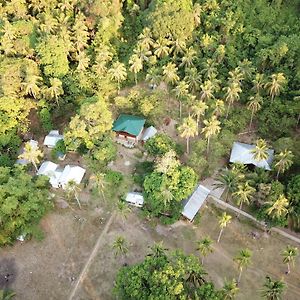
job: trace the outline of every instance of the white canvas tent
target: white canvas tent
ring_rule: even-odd
[[[19,158],[16,162],[16,164],[25,165],[29,164],[29,161],[25,159],[21,158]],[[31,147],[31,148],[35,149],[38,148],[38,142],[34,140],[30,140],[29,143]],[[24,148],[23,146],[20,152],[21,155],[24,151]]]
[[[144,199],[142,194],[140,193],[132,192],[128,192],[130,193],[127,193],[125,201],[137,207],[142,207],[144,202]]]
[[[271,170],[271,165],[273,160],[274,154],[274,150],[270,148],[267,152],[269,157],[265,160],[259,161],[255,160],[254,155],[251,151],[255,149],[255,145],[252,145],[238,142],[234,142],[229,161],[233,163],[235,162],[245,164],[252,164],[258,167],[263,168],[267,170]]]
[[[198,186],[194,192],[186,202],[184,206],[184,208],[182,212],[182,215],[189,219],[192,222],[194,218],[197,213],[205,201],[207,197],[210,192],[210,190],[205,187],[201,185],[198,185]]]
[[[60,135],[58,130],[51,130],[48,135],[45,137],[44,141],[44,145],[50,148],[54,148],[56,144],[58,141],[63,139],[63,135]]]
[[[37,173],[37,175],[44,175],[48,177],[49,177],[50,184],[54,187],[57,188],[59,187],[59,180],[61,176],[62,172],[62,170],[59,170],[58,165],[50,161],[46,161],[44,162],[43,162],[39,169]]]
[[[155,127],[151,126],[147,128],[146,128],[143,134],[142,139],[142,140],[146,142],[149,139],[154,136],[155,136],[156,132],[157,134],[157,129]]]
[[[63,187],[61,188],[65,188],[69,181],[74,181],[78,184],[80,184],[82,179],[83,178],[86,171],[86,170],[78,166],[76,166],[66,165],[59,179],[59,184]]]

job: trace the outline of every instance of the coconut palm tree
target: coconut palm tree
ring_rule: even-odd
[[[23,85],[25,95],[31,95],[36,100],[40,93],[40,82],[42,81],[42,77],[35,75],[28,75],[25,77],[25,81],[22,83],[22,87]]]
[[[189,47],[185,52],[183,57],[181,59],[180,67],[189,68],[193,67],[194,63],[192,62],[195,60],[197,52],[196,51],[193,47]]]
[[[167,84],[172,84],[176,83],[179,79],[179,76],[177,74],[178,69],[174,63],[168,63],[167,65],[163,66],[163,77]]]
[[[182,123],[178,128],[179,133],[181,137],[186,138],[187,144],[187,154],[189,154],[189,139],[192,137],[196,136],[198,132],[198,129],[196,121],[191,117],[190,116],[186,118],[184,118]]]
[[[226,116],[226,120],[228,117],[229,111],[232,104],[237,100],[238,100],[240,96],[239,95],[242,91],[241,87],[240,87],[239,83],[235,82],[231,82],[228,87],[223,88],[223,89],[225,92],[225,100],[228,104]]]
[[[152,38],[151,30],[147,27],[145,27],[142,32],[139,36],[138,38],[138,42],[142,47],[143,48],[147,50],[151,50],[150,49],[154,44],[154,42]]]
[[[94,180],[94,184],[95,186],[102,195],[103,199],[105,199],[105,194],[104,194],[107,184],[106,177],[104,173],[97,173],[92,176],[91,177],[92,180]]]
[[[200,94],[200,100],[205,101],[207,101],[214,98],[214,95],[213,95],[215,88],[211,80],[207,80],[202,84],[200,86],[201,91]]]
[[[265,86],[265,87],[269,93],[269,94],[271,97],[272,103],[273,101],[275,96],[278,96],[283,88],[284,84],[286,83],[286,79],[283,73],[277,73],[271,75],[271,81],[266,83]]]
[[[130,67],[129,70],[134,73],[135,78],[135,82],[137,86],[137,73],[138,73],[143,69],[143,65],[142,60],[138,55],[134,54],[133,54],[130,59],[129,62]]]
[[[201,101],[197,101],[191,108],[192,112],[192,116],[195,117],[196,117],[197,131],[197,135],[198,133],[199,124],[200,120],[200,117],[204,115],[206,110],[208,109],[208,105],[205,102]]]
[[[170,42],[171,47],[170,52],[173,52],[173,54],[176,58],[178,54],[182,54],[184,53],[186,48],[186,44],[184,40],[179,39],[175,39],[175,40]]]
[[[160,71],[160,69],[152,67],[147,71],[146,80],[148,82],[154,86],[154,85],[157,86],[160,84],[162,77]]]
[[[114,252],[115,256],[121,256],[123,258],[125,257],[129,250],[128,244],[125,238],[121,236],[118,236],[115,240],[112,245],[112,248]]]
[[[225,109],[225,105],[223,100],[219,99],[218,99],[214,102],[213,107],[214,107],[213,114],[217,117],[221,116],[224,113]]]
[[[183,80],[184,81],[180,81],[178,85],[172,90],[179,102],[179,115],[181,119],[182,113],[182,100],[187,97],[188,93],[188,87],[187,83]]]
[[[208,254],[213,252],[212,243],[214,242],[209,238],[211,237],[207,236],[202,239],[203,240],[197,241],[197,249],[195,250],[199,251],[202,257],[201,258],[201,263],[203,266],[204,259]]]
[[[253,85],[252,89],[256,94],[260,94],[263,89],[265,85],[265,81],[264,74],[257,73],[255,76],[255,79],[252,81]]]
[[[241,86],[241,83],[243,79],[244,81],[244,76],[243,72],[240,67],[236,67],[234,70],[229,72],[229,85],[236,85]]]
[[[16,293],[13,291],[9,289],[0,289],[0,300],[9,300],[14,298],[15,295],[16,297]]]
[[[246,79],[252,78],[252,75],[255,69],[252,66],[252,62],[247,59],[244,59],[244,60],[238,63],[238,68],[242,74],[242,76]]]
[[[262,296],[264,299],[271,300],[280,300],[282,299],[282,295],[286,287],[286,285],[283,281],[279,280],[273,280],[268,276],[266,276],[266,280],[263,286],[264,288],[264,290],[262,292]]]
[[[251,96],[249,99],[250,101],[248,103],[247,107],[251,112],[251,116],[249,128],[251,130],[252,123],[253,119],[254,113],[258,112],[261,108],[261,105],[263,101],[263,99],[258,92],[257,94],[256,92],[255,96]]]
[[[64,94],[64,91],[62,85],[62,81],[57,78],[50,78],[50,87],[46,89],[45,93],[48,98],[50,99],[54,99],[58,106],[58,97]]]
[[[117,61],[118,62],[114,62],[112,66],[108,71],[108,75],[109,75],[111,79],[116,81],[118,86],[118,92],[120,89],[120,82],[124,81],[126,79],[127,75],[126,68],[124,64]]]
[[[277,169],[277,173],[276,177],[278,181],[279,173],[283,173],[290,168],[293,163],[293,160],[294,156],[292,152],[286,149],[285,150],[280,152],[279,154],[275,155],[275,169]]]
[[[225,211],[219,218],[219,222],[220,230],[219,235],[217,241],[217,243],[219,243],[225,227],[231,222],[232,216],[227,214]]]
[[[233,195],[236,200],[240,210],[242,209],[242,206],[245,202],[248,206],[249,205],[254,193],[256,192],[256,189],[251,186],[250,186],[248,182],[243,183],[245,184],[239,184],[236,192],[233,193]]]
[[[170,42],[166,39],[161,38],[157,40],[154,45],[154,55],[158,58],[162,58],[166,56],[170,53],[170,47],[169,49]]]
[[[256,145],[254,149],[250,150],[251,153],[253,153],[254,157],[255,160],[258,161],[266,160],[268,157],[268,149],[266,141],[263,139],[259,139],[256,141]]]
[[[237,294],[239,290],[237,283],[235,279],[233,279],[233,280],[225,282],[223,287],[221,291],[222,299],[225,300],[233,300]]]
[[[270,207],[266,209],[266,213],[272,217],[273,218],[280,218],[288,214],[289,201],[288,200],[282,193],[275,202],[267,202],[267,204],[271,204],[271,206]]]
[[[193,67],[194,68],[186,68],[185,70],[185,74],[184,81],[187,83],[192,94],[195,94],[201,84],[201,75],[199,74],[197,69]]]
[[[67,197],[70,199],[75,198],[76,201],[80,209],[81,209],[81,203],[79,198],[79,194],[81,191],[81,187],[73,180],[69,180],[65,187],[66,194],[67,192]]]
[[[215,60],[208,58],[203,64],[201,72],[206,78],[210,78],[213,74],[216,74],[217,70],[217,66]]]
[[[40,161],[40,157],[41,159],[43,156],[43,154],[41,150],[40,150],[37,145],[36,147],[32,146],[30,142],[27,142],[24,147],[24,152],[21,154],[20,154],[18,158],[27,160],[28,161],[33,164],[34,168],[35,166],[36,171],[38,171],[37,165]]]
[[[237,280],[237,284],[239,284],[241,279],[241,277],[243,270],[249,266],[251,262],[252,252],[248,249],[241,249],[238,253],[234,258],[234,262],[236,262],[239,270],[239,275]]]
[[[122,218],[123,222],[125,222],[125,219],[126,221],[128,215],[131,211],[131,209],[125,201],[118,201],[117,206],[117,210],[120,217]]]
[[[89,66],[90,60],[88,56],[84,50],[81,50],[77,52],[76,59],[78,63],[76,70],[78,71],[82,71],[86,70]]]
[[[284,251],[282,252],[283,260],[284,263],[287,264],[287,274],[289,274],[291,269],[290,270],[291,265],[294,265],[296,257],[299,255],[299,252],[297,247],[295,247],[288,245]]]
[[[209,120],[204,120],[203,122],[205,126],[202,130],[202,133],[204,133],[205,137],[207,140],[207,154],[209,153],[209,149],[210,141],[211,137],[217,135],[220,131],[221,129],[220,124],[221,124],[219,120],[217,120],[216,116],[213,115]]]

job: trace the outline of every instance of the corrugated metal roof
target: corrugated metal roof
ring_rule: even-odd
[[[149,127],[144,131],[142,139],[144,141],[146,141],[152,137],[157,133],[157,129],[155,127],[151,126]]]
[[[207,197],[210,192],[210,190],[205,187],[201,185],[198,185],[198,186],[194,192],[191,196],[187,201],[185,205],[183,210],[182,215],[189,219],[191,222],[205,201]]]
[[[116,131],[122,131],[135,136],[138,136],[142,130],[145,123],[145,119],[141,117],[124,114],[121,114],[114,123],[113,126],[113,130]]]
[[[230,162],[235,162],[245,164],[252,164],[258,167],[263,168],[267,170],[271,170],[271,165],[273,160],[274,154],[274,150],[272,149],[267,150],[268,156],[269,157],[265,160],[259,161],[255,160],[254,155],[254,153],[250,152],[257,146],[238,142],[234,142],[230,158]]]

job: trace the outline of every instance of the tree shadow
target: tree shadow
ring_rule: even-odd
[[[0,289],[6,289],[10,288],[11,284],[15,281],[17,274],[17,269],[16,265],[15,260],[14,258],[4,258],[0,260]]]

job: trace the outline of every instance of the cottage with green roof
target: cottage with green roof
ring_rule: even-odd
[[[133,145],[139,140],[141,139],[142,133],[144,128],[145,120],[144,118],[136,116],[124,114],[120,114],[118,118],[115,121],[113,125],[113,131],[115,131],[120,142],[123,140],[123,141]]]

